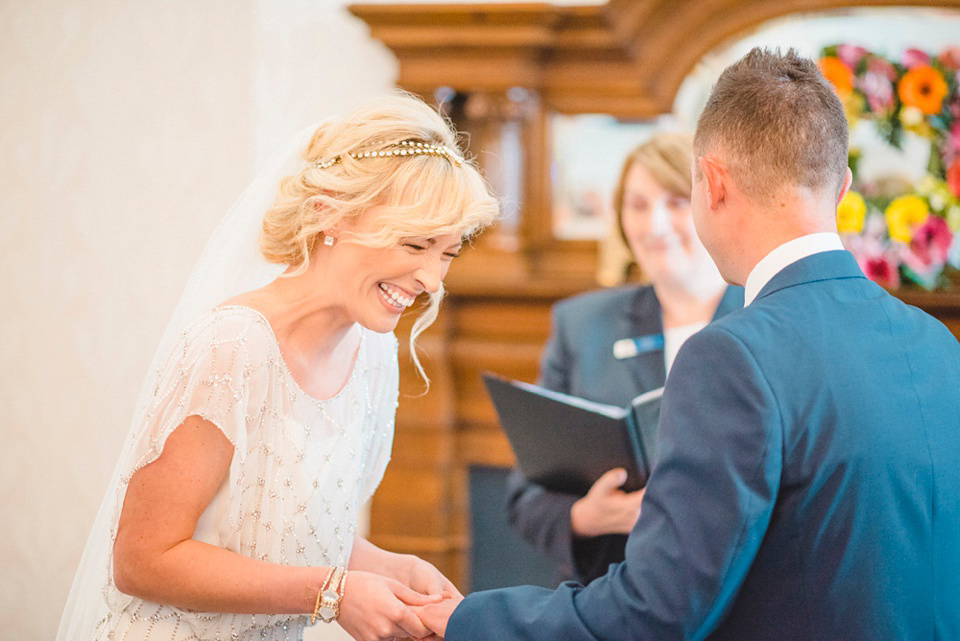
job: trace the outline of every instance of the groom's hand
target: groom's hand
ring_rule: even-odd
[[[419,618],[424,626],[434,631],[436,637],[444,637],[448,621],[453,612],[464,598],[459,592],[445,594],[443,600],[437,603],[428,604],[420,606],[415,606],[410,608]]]

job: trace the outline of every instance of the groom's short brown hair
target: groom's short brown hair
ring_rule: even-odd
[[[844,183],[847,165],[848,127],[841,102],[814,62],[800,56],[792,48],[785,54],[755,47],[744,57],[726,69],[717,82],[699,119],[694,142],[694,153],[698,156],[716,153],[724,160],[738,186],[753,200],[769,198],[783,187],[796,186],[817,190],[828,188],[839,190]]]

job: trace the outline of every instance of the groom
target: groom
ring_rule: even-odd
[[[452,598],[419,610],[424,623],[450,640],[545,641],[712,639],[801,641],[960,639],[960,344],[939,322],[894,298],[866,279],[836,234],[835,209],[851,180],[847,165],[847,129],[842,105],[813,62],[795,55],[756,49],[723,72],[698,122],[692,200],[697,231],[727,281],[745,285],[746,308],[717,321],[687,341],[674,363],[663,399],[658,459],[648,484],[641,516],[628,541],[625,561],[586,587],[567,582],[554,591],[527,586]]]

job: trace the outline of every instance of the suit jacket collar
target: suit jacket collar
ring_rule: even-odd
[[[777,291],[798,285],[818,281],[851,278],[866,278],[857,263],[852,254],[844,250],[834,250],[814,254],[799,260],[789,265],[775,275],[761,290],[755,300],[759,300]]]
[[[740,286],[728,286],[724,294],[712,319],[714,321],[736,310],[743,308],[744,304],[744,288]]]

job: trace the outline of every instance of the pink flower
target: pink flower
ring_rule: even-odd
[[[926,53],[917,49],[908,49],[903,53],[902,64],[909,69],[919,65],[926,65],[930,63],[930,56]]]
[[[862,267],[865,274],[869,279],[884,287],[892,289],[896,289],[900,287],[900,277],[897,267],[891,259],[887,256],[880,256],[874,258],[868,259]]]
[[[935,286],[937,277],[946,263],[953,240],[953,236],[945,220],[937,216],[930,215],[924,224],[915,231],[912,239],[903,254],[903,261],[911,277],[923,286],[930,288]]]
[[[900,261],[897,251],[889,249],[884,239],[886,232],[886,224],[884,216],[874,214],[867,217],[862,234],[842,234],[841,238],[845,246],[854,256],[861,269],[867,277],[885,287],[896,289],[900,286],[900,276],[898,268]]]
[[[872,56],[868,59],[867,70],[870,72],[882,75],[891,81],[897,80],[897,72],[895,67],[887,60],[878,56]]]
[[[954,122],[944,139],[943,148],[943,154],[946,160],[955,163],[960,157],[960,120]],[[960,192],[953,192],[960,197]],[[960,107],[960,101],[956,104]]]
[[[954,46],[947,47],[940,55],[939,59],[944,68],[951,70],[960,70],[960,47]]]
[[[867,97],[871,110],[875,112],[881,112],[892,108],[894,104],[894,95],[893,84],[886,75],[872,71],[867,71],[863,76],[857,79],[857,86]]]
[[[859,62],[867,52],[863,47],[846,44],[842,44],[837,47],[837,56],[853,70]]]

